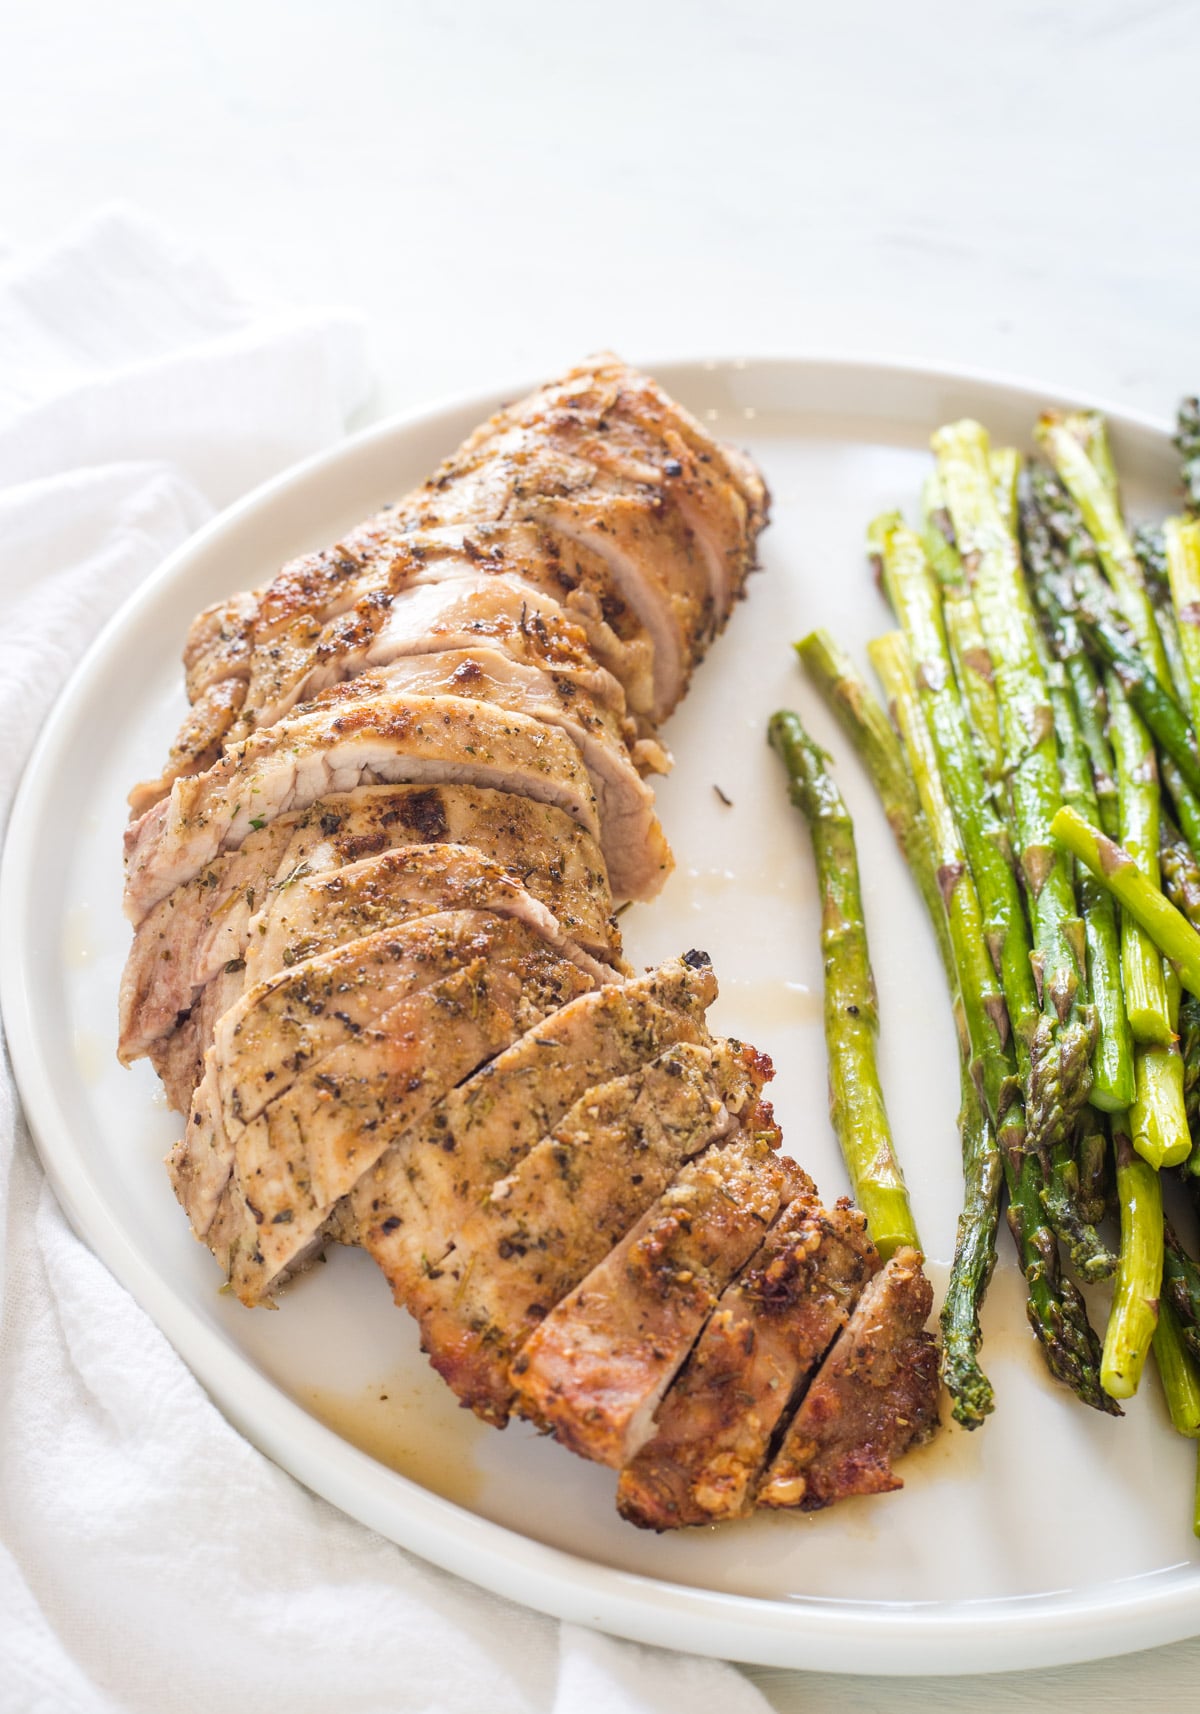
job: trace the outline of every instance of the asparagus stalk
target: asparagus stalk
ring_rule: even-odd
[[[1177,1045],[1168,1047],[1146,1046],[1136,1056],[1136,1096],[1128,1114],[1132,1144],[1139,1156],[1156,1170],[1181,1164],[1189,1158],[1192,1140],[1187,1128],[1182,1057]]]
[[[890,1130],[875,1058],[878,1014],[874,981],[870,965],[852,820],[822,754],[793,712],[780,711],[769,722],[769,740],[786,767],[792,802],[804,813],[811,830],[822,905],[821,937],[825,974],[824,1024],[828,1054],[831,1119],[849,1172],[854,1198],[866,1217],[870,1236],[885,1259],[902,1246],[921,1247]]]
[[[965,582],[961,558],[958,551],[940,477],[935,469],[927,478],[922,491],[922,515],[921,538],[929,563],[940,584],[946,588],[961,586]]]
[[[1071,584],[1074,565],[1087,563],[1094,550],[1075,505],[1048,470],[1035,466],[1028,472],[1028,482],[1020,513],[1025,561],[1051,652],[1062,663],[1091,765],[1101,824],[1110,837],[1119,837],[1119,802],[1113,758],[1106,734],[1107,705],[1099,674],[1088,656],[1075,615],[1077,601]]]
[[[1189,843],[1164,816],[1160,824],[1160,871],[1163,890],[1172,903],[1184,914],[1194,927],[1200,927],[1200,866]]]
[[[1200,849],[1200,800],[1186,784],[1177,766],[1169,756],[1159,755],[1159,765],[1161,778],[1170,796],[1178,821],[1194,851]]]
[[[1009,1222],[1028,1283],[1030,1323],[1042,1344],[1050,1371],[1096,1409],[1114,1408],[1099,1384],[1099,1346],[1079,1294],[1061,1274],[1056,1245],[1042,1206],[1042,1176],[1038,1157],[1024,1148],[1021,1091],[1011,1034],[1006,1030],[992,963],[982,952],[978,926],[983,915],[964,841],[939,770],[939,752],[925,717],[911,657],[902,637],[894,634],[872,642],[868,651],[892,704],[905,743],[939,864],[968,1033],[989,1118],[996,1129],[1001,1163],[1010,1194]]]
[[[1117,1112],[1128,1108],[1134,1097],[1134,1053],[1122,988],[1119,920],[1115,902],[1089,871],[1081,867],[1076,878],[1076,892],[1085,932],[1088,984],[1096,1020],[1096,1039],[1093,1054],[1091,1103],[1105,1112]],[[1075,706],[1060,662],[1051,662],[1048,678],[1058,744],[1065,805],[1089,823],[1099,821],[1099,808],[1089,761]]]
[[[914,786],[892,726],[855,665],[826,630],[815,630],[795,645],[799,658],[869,773],[900,851],[920,890],[936,936],[945,970],[953,971],[953,960],[931,844]]]
[[[1011,536],[1016,537],[1019,526],[1019,506],[1018,489],[1022,466],[1021,456],[1015,449],[989,447],[987,458],[994,501],[1005,528]]]
[[[1183,1341],[1178,1318],[1165,1295],[1159,1302],[1158,1321],[1153,1337],[1152,1348],[1173,1426],[1182,1435],[1193,1438],[1200,1436],[1200,1374]]]
[[[1165,545],[1160,526],[1142,525],[1135,531],[1133,541],[1147,587],[1157,611],[1161,611],[1165,600],[1169,604],[1170,597]]]
[[[1132,862],[1143,865],[1151,890],[1158,888],[1159,797],[1154,752],[1145,728],[1112,675],[1106,679],[1112,741],[1117,765],[1121,812],[1121,837]],[[1161,960],[1154,945],[1127,908],[1122,918],[1122,965],[1127,1014],[1135,1039],[1166,1045],[1171,1035]]]
[[[1054,818],[1051,831],[1070,850],[1127,910],[1164,958],[1170,959],[1188,992],[1200,998],[1200,934],[1168,900],[1126,849],[1089,824],[1072,809],[1065,805]],[[1169,1023],[1169,1008],[1164,984],[1164,1014],[1168,1019],[1167,1046],[1174,1033]]]
[[[1171,597],[1187,674],[1193,722],[1200,727],[1200,520],[1171,517],[1164,526],[1164,538]]]
[[[998,807],[1002,804],[1005,775],[1004,751],[992,666],[974,602],[964,586],[945,590],[943,616],[953,667],[966,709],[968,721],[983,771]]]
[[[1108,1209],[1108,1137],[1104,1114],[1089,1107],[1081,1117],[1076,1148],[1080,1184],[1078,1202],[1081,1215],[1085,1220],[1095,1224],[1102,1220]]]
[[[1112,1307],[1105,1335],[1101,1373],[1103,1389],[1112,1399],[1127,1399],[1135,1394],[1157,1322],[1157,1307],[1162,1284],[1164,1244],[1161,1188],[1157,1172],[1137,1155],[1121,1122],[1115,1120],[1113,1130],[1121,1224],[1121,1240]]]
[[[1180,1007],[1178,1022],[1178,1039],[1183,1068],[1183,1096],[1188,1130],[1194,1134],[1200,1126],[1200,1002],[1185,994]],[[1200,1162],[1197,1158],[1197,1150],[1194,1144],[1187,1164],[1190,1172],[1200,1172]]]
[[[1089,644],[1111,667],[1127,696],[1165,753],[1175,764],[1191,794],[1200,794],[1200,763],[1197,759],[1195,734],[1187,714],[1176,700],[1172,689],[1149,670],[1132,640],[1103,613],[1083,604],[1079,611],[1080,624]]]
[[[1200,1269],[1180,1244],[1171,1224],[1168,1220],[1164,1225],[1163,1299],[1173,1309],[1179,1328],[1181,1338],[1194,1360],[1200,1361]]]
[[[869,543],[880,555],[886,592],[901,623],[916,674],[921,707],[936,754],[937,771],[958,824],[983,913],[984,939],[1002,984],[1022,1081],[1029,1079],[1033,1039],[1038,1025],[1038,1007],[1029,940],[1019,888],[1011,867],[1006,832],[993,807],[955,685],[938,592],[919,540],[895,516],[877,519],[869,531]]]
[[[1055,736],[1036,623],[1022,573],[1018,544],[994,496],[987,435],[978,423],[965,421],[938,429],[932,440],[955,532],[993,664],[1009,777],[1019,862],[1030,913],[1042,1014],[1033,1043],[1029,1103],[1031,1142],[1052,1147],[1072,1131],[1074,1118],[1089,1096],[1095,1023],[1086,997],[1084,930],[1078,915],[1069,866],[1049,834],[1050,821],[1062,800]],[[1047,1104],[1041,1092],[1046,1085],[1054,1089],[1055,1127],[1044,1129],[1041,1120]]]
[[[1150,529],[1143,527],[1135,533],[1134,544],[1147,586],[1168,664],[1172,691],[1182,708],[1191,708],[1191,687],[1181,638],[1170,591],[1164,535],[1161,528]]]
[[[1034,433],[1080,510],[1114,592],[1121,612],[1132,630],[1152,674],[1164,685],[1169,679],[1169,671],[1141,566],[1122,516],[1118,497],[1108,477],[1111,465],[1103,423],[1094,413],[1064,414],[1051,412],[1043,414]]]
[[[936,933],[948,979],[961,1051],[961,1101],[959,1117],[964,1181],[964,1205],[958,1221],[955,1252],[941,1314],[943,1378],[953,1400],[953,1415],[968,1430],[978,1426],[993,1408],[993,1391],[977,1359],[981,1338],[979,1311],[994,1265],[1001,1171],[994,1130],[972,1071],[972,1052],[951,938],[952,929],[964,959],[979,966],[980,988],[999,1009],[1004,1005],[984,949],[976,899],[974,918],[965,895],[955,908],[956,877],[940,863],[902,751],[888,719],[853,666],[824,632],[815,632],[796,645],[799,656],[842,725],[871,776],[905,860],[914,873]],[[950,889],[944,896],[939,875]]]

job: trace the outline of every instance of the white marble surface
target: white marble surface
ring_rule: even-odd
[[[1183,0],[1094,0],[1086,7],[1021,0],[842,1],[610,0],[603,7],[548,0],[424,0],[168,0],[7,0],[0,13],[0,244],[35,245],[113,195],[144,205],[282,296],[359,304],[369,316],[380,384],[371,414],[554,369],[603,344],[641,360],[709,352],[849,352],[930,360],[1034,378],[1054,393],[1086,392],[1168,416],[1181,389],[1200,385],[1200,236],[1191,189],[1200,8]],[[987,1679],[885,1681],[754,1671],[778,1710],[891,1710],[1182,1708],[1195,1705],[1200,1642],[1090,1667]]]

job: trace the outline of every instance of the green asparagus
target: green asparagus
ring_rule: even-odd
[[[1128,850],[1110,839],[1065,805],[1054,818],[1051,832],[1069,849],[1130,913],[1161,954],[1173,964],[1184,987],[1192,994],[1200,997],[1200,934],[1153,883]],[[1168,1044],[1174,1032],[1169,1026],[1163,1045]]]
[[[1164,1238],[1161,1189],[1158,1173],[1136,1154],[1125,1127],[1115,1118],[1113,1132],[1121,1226],[1121,1242],[1112,1307],[1105,1335],[1101,1374],[1103,1388],[1110,1398],[1125,1400],[1135,1394],[1155,1330],[1163,1273]]]
[[[938,429],[933,444],[952,522],[993,665],[1016,832],[1018,865],[1024,881],[1035,947],[1035,966],[1042,1013],[1031,1048],[1029,1111],[1031,1142],[1052,1147],[1072,1132],[1074,1118],[1089,1096],[1095,1021],[1087,997],[1084,932],[1077,910],[1069,866],[1049,835],[1050,820],[1062,801],[1054,727],[1034,614],[1024,580],[1018,543],[995,497],[987,434],[978,423],[965,421]],[[1042,1115],[1050,1109],[1056,1114],[1053,1126],[1043,1126]],[[1015,519],[1015,488],[1010,515]],[[1053,1089],[1052,1103],[1042,1092]]]
[[[875,1058],[878,1017],[874,982],[870,966],[852,821],[838,789],[827,770],[826,759],[793,713],[781,710],[769,722],[769,739],[786,767],[792,800],[810,825],[822,905],[821,936],[825,975],[824,1021],[828,1054],[831,1119],[849,1172],[854,1198],[866,1217],[870,1236],[885,1259],[901,1246],[921,1247],[890,1131]]]
[[[969,1429],[978,1426],[993,1408],[993,1392],[977,1358],[981,1338],[979,1311],[995,1261],[995,1239],[1002,1174],[993,1125],[981,1099],[972,1067],[972,1051],[951,937],[953,932],[962,956],[979,967],[979,988],[1001,1012],[1004,1005],[983,942],[976,899],[974,918],[965,894],[954,906],[955,880],[939,860],[900,746],[884,713],[852,664],[822,631],[798,642],[796,650],[869,771],[902,852],[917,881],[936,933],[946,971],[960,1046],[960,1126],[965,1200],[958,1222],[955,1251],[940,1318],[943,1338],[942,1371],[956,1420]]]
[[[1011,1034],[1006,1029],[991,961],[983,953],[977,927],[982,913],[962,835],[939,771],[938,751],[924,717],[913,664],[903,638],[893,634],[871,643],[869,653],[891,702],[905,742],[940,866],[969,1035],[987,1108],[1000,1145],[1000,1157],[1010,1196],[1009,1223],[1021,1258],[1029,1293],[1028,1313],[1052,1373],[1096,1409],[1113,1410],[1099,1383],[1099,1346],[1078,1292],[1062,1275],[1053,1234],[1047,1224],[1042,1200],[1043,1182],[1039,1157],[1024,1148],[1021,1093]]]

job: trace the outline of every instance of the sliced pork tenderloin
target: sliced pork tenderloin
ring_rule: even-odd
[[[736,1120],[723,1101],[731,1071],[736,1104],[745,1105],[751,1094],[743,1063],[698,1045],[677,1042],[644,1067],[591,1088],[533,1148],[468,1211],[456,1230],[453,1254],[433,1278],[427,1273],[407,1299],[420,1324],[424,1351],[461,1401],[491,1422],[505,1421],[514,1395],[507,1368],[524,1340],[546,1315],[606,1255],[665,1188],[685,1159],[734,1128]]]
[[[742,1516],[751,1510],[776,1430],[792,1409],[798,1393],[846,1322],[866,1283],[880,1265],[862,1213],[844,1204],[828,1211],[811,1192],[795,1199],[785,1208],[744,1270],[725,1290],[686,1363],[658,1411],[652,1435],[620,1473],[617,1507],[630,1522],[659,1531]]]
[[[579,1455],[620,1469],[651,1435],[658,1406],[728,1284],[758,1247],[782,1205],[810,1186],[795,1164],[777,1153],[780,1136],[770,1119],[754,1111],[729,1141],[711,1148],[684,1166],[668,1189],[589,1276],[540,1323],[512,1364],[511,1376],[518,1395],[517,1408]]]
[[[292,1052],[275,1052],[267,1067],[248,1049],[242,1058],[222,1041],[223,1018],[183,1141],[171,1159],[176,1190],[198,1233],[222,1261],[240,1298],[258,1302],[320,1229],[334,1205],[394,1141],[451,1088],[549,1014],[589,988],[586,976],[521,924],[480,913],[456,912],[411,923],[393,935],[394,954],[378,948],[360,978],[349,959],[312,960],[285,997],[256,990],[241,1007],[240,1028],[264,1039],[263,1006],[271,1010]],[[239,1019],[225,1033],[233,1040]]]
[[[245,741],[204,774],[176,781],[169,796],[128,827],[126,838],[126,911],[135,924],[177,887],[197,875],[223,851],[237,849],[249,834],[291,810],[303,809],[321,797],[367,784],[465,785],[509,791],[564,810],[595,838],[600,832],[595,795],[577,748],[561,731],[528,717],[453,696],[413,697],[366,691],[361,680],[325,691],[313,704]],[[621,880],[636,892],[662,883],[664,857],[629,852]]]
[[[542,1023],[447,1098],[356,1186],[351,1202],[361,1242],[385,1273],[396,1299],[422,1317],[455,1291],[470,1257],[457,1249],[457,1237],[469,1217],[498,1181],[508,1176],[576,1101],[594,1087],[637,1070],[675,1042],[711,1046],[703,1015],[716,995],[716,983],[704,955],[694,954],[627,983],[585,994]],[[761,1083],[769,1068],[764,1064],[756,1073]]]
[[[932,1435],[938,1424],[939,1381],[937,1347],[926,1326],[932,1307],[932,1291],[915,1250],[901,1247],[864,1290],[855,1311],[830,1352],[790,1424],[760,1490],[757,1502],[764,1507],[814,1510],[851,1496],[887,1492],[904,1486],[892,1467],[897,1458]]]
[[[250,940],[261,938],[272,911],[302,882],[381,853],[426,844],[467,846],[498,865],[547,909],[574,943],[597,958],[621,968],[620,947],[602,855],[593,838],[562,810],[511,794],[469,787],[365,786],[346,794],[330,795],[251,832],[238,849],[221,854],[152,909],[139,925],[121,982],[119,1055],[127,1064],[182,1029],[207,988],[246,957]],[[190,1049],[202,1058],[212,1033],[201,1029]],[[237,999],[244,982],[225,990]]]

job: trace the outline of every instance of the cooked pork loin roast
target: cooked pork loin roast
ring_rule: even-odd
[[[495,415],[425,484],[343,538],[197,617],[183,651],[190,710],[160,774],[132,791],[125,898],[135,935],[121,990],[121,1058],[150,1056],[186,1126],[168,1164],[179,1202],[245,1305],[259,1304],[331,1240],[363,1246],[420,1326],[424,1351],[463,1403],[497,1426],[519,1412],[583,1455],[619,1469],[619,1508],[637,1525],[665,1529],[893,1487],[892,1460],[936,1423],[937,1383],[920,1258],[904,1251],[882,1269],[857,1210],[823,1207],[809,1178],[785,1155],[763,1091],[772,1067],[750,1047],[711,1036],[704,1019],[717,984],[702,952],[637,977],[623,961],[613,902],[654,896],[673,861],[644,778],[671,765],[656,733],[743,590],[768,502],[759,474],[641,376],[605,356]]]

